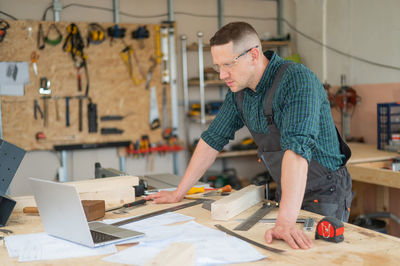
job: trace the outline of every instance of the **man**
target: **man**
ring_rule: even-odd
[[[229,88],[225,101],[214,121],[202,135],[183,178],[176,191],[170,192],[161,192],[147,197],[157,203],[176,202],[182,200],[185,194],[200,178],[211,165],[218,154],[233,136],[237,130],[246,125],[256,141],[260,157],[278,186],[276,196],[280,204],[277,220],[274,227],[266,231],[265,238],[269,244],[274,238],[286,241],[290,247],[306,249],[311,247],[311,241],[305,233],[296,227],[296,220],[301,208],[328,216],[334,216],[344,221],[348,220],[351,201],[351,180],[345,165],[350,155],[350,150],[340,137],[333,122],[329,103],[322,85],[316,76],[303,65],[283,60],[275,52],[269,51],[262,53],[260,40],[253,27],[243,22],[234,22],[224,26],[210,40],[211,50],[214,66],[219,73],[220,79],[224,80]]]

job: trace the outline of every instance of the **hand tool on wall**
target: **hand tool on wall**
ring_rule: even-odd
[[[48,95],[46,95],[42,97],[44,105],[43,111],[44,119],[44,126],[47,127],[48,127],[49,120],[47,119],[49,119],[48,108],[48,101],[51,97]]]
[[[159,113],[157,100],[156,89],[154,86],[152,86],[150,92],[150,108],[149,117],[150,129],[153,130],[154,130],[160,127]]]
[[[41,77],[40,80],[40,84],[39,93],[44,96],[42,96],[44,106],[43,107],[44,125],[46,127],[48,127],[48,101],[50,98],[51,91],[50,86],[50,80],[49,80],[45,77]]]
[[[8,22],[6,20],[2,19],[0,19],[0,44],[3,41],[7,33],[7,31],[10,27]]]
[[[41,77],[40,79],[40,83],[39,94],[44,95],[50,95],[51,93],[50,84],[50,80],[49,80],[45,77]]]
[[[98,131],[97,116],[97,104],[92,103],[89,97],[89,102],[87,106],[88,110],[88,132],[90,133],[94,133]]]
[[[79,30],[76,24],[72,23],[67,27],[68,34],[63,45],[63,50],[70,53],[73,61],[74,61],[74,65],[77,69],[78,90],[81,90],[81,68],[85,69],[86,83],[86,87],[85,96],[88,96],[89,88],[89,79],[87,63],[87,57],[84,52],[84,42],[82,38]]]
[[[161,36],[160,27],[161,26],[158,25],[154,26],[155,36],[155,50],[156,60],[157,64],[160,64],[162,60],[161,43]]]
[[[58,121],[60,120],[59,107],[58,103],[59,97],[60,96],[54,96],[53,98],[55,101],[56,119]]]
[[[162,135],[163,139],[168,140],[172,137],[172,130],[169,123],[169,116],[167,98],[167,93],[165,85],[163,88],[162,103],[162,120],[163,118],[162,125]]]
[[[344,239],[344,225],[341,221],[334,217],[326,216],[328,217],[325,217],[319,221],[316,228],[315,239],[321,239],[330,242],[338,243],[343,241]]]
[[[43,118],[43,113],[39,105],[37,100],[35,98],[34,100],[34,117],[36,121],[37,119],[37,113],[38,111],[42,120]]]
[[[66,127],[69,127],[70,125],[70,107],[69,103],[70,101],[70,97],[67,97],[65,98],[66,102]]]
[[[38,76],[38,73],[37,62],[39,58],[39,56],[36,51],[33,51],[31,54],[31,60],[32,66],[35,76]]]
[[[126,29],[127,28],[120,28],[117,24],[113,26],[108,28],[107,29],[108,36],[110,37],[110,46],[112,45],[113,41],[115,38],[122,39],[125,37]]]
[[[106,38],[105,30],[104,29],[100,24],[96,23],[90,23],[88,27],[87,43],[87,47],[89,47],[90,44],[100,44],[104,42]]]
[[[48,44],[55,46],[57,45],[62,41],[63,37],[60,31],[57,27],[56,24],[52,23],[49,27],[47,33],[44,38],[44,41]],[[53,35],[52,36],[56,35],[56,38],[52,38],[49,36]]]
[[[149,32],[147,29],[146,25],[142,26],[140,26],[135,30],[131,32],[132,39],[137,39],[139,42],[139,48],[142,49],[145,47],[143,40],[147,38],[149,38]]]
[[[277,207],[278,207],[278,203],[269,201],[265,203],[264,202],[262,207],[249,217],[243,222],[234,228],[234,230],[245,231],[246,231],[253,227],[256,223],[273,209]]]
[[[162,64],[162,83],[169,83],[169,67],[168,60],[169,62],[168,35],[168,27],[162,27],[160,28],[161,44]]]
[[[143,74],[140,67],[140,66],[132,48],[130,46],[126,46],[120,53],[121,56],[128,70],[129,75],[132,79],[133,80],[135,85],[139,85],[143,80],[144,79],[138,79],[134,73],[133,69],[132,56],[134,57],[139,69],[141,73],[142,76]]]
[[[149,68],[149,70],[147,75],[145,89],[148,90],[150,85],[150,84],[154,70],[157,65],[157,63],[156,59],[152,56],[151,55],[150,60],[151,64]]]
[[[43,50],[45,47],[45,40],[43,31],[43,27],[41,23],[39,25],[37,36],[37,47],[39,50]]]
[[[102,135],[111,134],[121,134],[125,131],[124,130],[113,127],[111,128],[107,127],[105,128],[101,128],[101,133]]]
[[[100,120],[103,121],[117,121],[122,120],[127,117],[132,115],[136,113],[132,112],[130,113],[129,113],[123,116],[121,115],[105,115],[100,117]]]
[[[78,127],[80,132],[82,132],[83,128],[83,99],[87,97],[83,96],[77,96],[79,102],[78,109],[78,119],[79,125]]]

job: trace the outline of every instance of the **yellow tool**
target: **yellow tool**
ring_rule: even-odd
[[[232,191],[232,187],[229,185],[227,185],[221,188],[213,188],[197,187],[193,187],[186,193],[189,195],[198,193],[202,193],[206,191],[210,191],[218,193],[226,192],[230,192]]]
[[[155,50],[156,60],[157,64],[160,64],[162,59],[161,46],[160,26],[158,25],[157,24],[154,28],[155,32]]]
[[[126,46],[120,53],[120,54],[124,62],[128,69],[129,75],[132,79],[133,80],[135,85],[139,85],[140,83],[144,81],[144,79],[138,79],[134,74],[132,62],[132,55],[134,54],[133,50],[130,46]]]

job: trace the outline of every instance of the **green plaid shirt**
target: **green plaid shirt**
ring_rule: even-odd
[[[327,99],[326,93],[321,83],[315,74],[303,65],[294,63],[290,65],[283,75],[275,93],[273,104],[274,121],[281,133],[280,143],[283,150],[291,150],[305,158],[308,162],[312,159],[333,171],[340,167],[344,158],[340,151],[339,142],[331,113],[330,105]],[[267,122],[263,109],[266,93],[271,87],[275,76],[280,66],[286,62],[274,52],[268,51],[264,54],[270,61],[257,87],[255,92],[248,88],[244,88],[243,111],[243,116],[250,131],[269,134]],[[218,114],[207,130],[202,133],[201,137],[208,145],[220,152],[229,141],[234,139],[235,132],[244,126],[237,106],[235,93],[228,90],[225,100]]]

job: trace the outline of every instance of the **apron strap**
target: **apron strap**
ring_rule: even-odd
[[[293,62],[287,62],[283,64],[282,64],[278,70],[278,71],[274,79],[273,83],[266,96],[266,100],[264,106],[264,116],[265,114],[267,120],[267,124],[270,125],[274,124],[273,117],[273,110],[272,105],[275,92],[283,74],[285,71]],[[235,92],[236,101],[239,112],[245,124],[246,124],[244,119],[243,112],[243,108],[244,90],[242,90],[236,93]]]
[[[279,83],[280,82],[284,72],[293,62],[287,62],[283,64],[282,64],[279,69],[276,75],[272,85],[266,96],[264,108],[264,114],[266,117],[268,125],[270,125],[274,124],[273,115],[273,101],[275,93]]]

